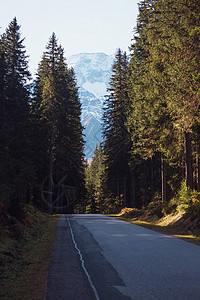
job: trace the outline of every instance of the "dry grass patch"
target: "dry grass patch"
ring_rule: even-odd
[[[148,210],[142,209],[144,210],[139,210],[131,208],[123,208],[119,214],[113,215],[109,215],[111,216],[146,228],[167,234],[169,234],[175,237],[180,238],[186,241],[194,243],[200,246],[200,223],[199,218],[192,218],[182,211],[182,212],[178,211],[159,218],[159,217]]]
[[[14,223],[18,229],[17,236],[13,229],[8,226],[3,226],[3,233],[1,233],[0,246],[1,265],[0,270],[0,279],[1,283],[0,296],[0,300],[25,300],[29,299],[34,300],[39,300],[44,299],[46,290],[46,285],[48,269],[51,259],[52,246],[54,241],[54,235],[57,216],[49,216],[44,214],[29,206],[26,212],[26,218],[21,222]]]

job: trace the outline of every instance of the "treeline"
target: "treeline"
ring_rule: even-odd
[[[86,174],[87,187],[89,200],[88,205],[88,211],[98,212],[105,212],[125,206],[141,208],[153,201],[158,201],[165,203],[175,196],[180,189],[200,191],[200,98],[200,75],[200,26],[200,8],[198,0],[181,0],[177,1],[171,0],[160,0],[154,1],[144,0],[139,3],[139,13],[133,41],[131,47],[131,58],[127,59],[126,54],[119,49],[116,55],[104,110],[103,125],[104,142],[96,150],[94,158]]]
[[[63,48],[57,42],[56,35],[52,34],[38,67],[36,79],[31,82],[31,75],[28,69],[28,60],[17,20],[14,18],[0,38],[0,138],[1,142],[0,153],[0,210],[8,210],[13,214],[20,214],[25,203],[32,203],[45,211],[73,212],[77,199],[81,200],[84,189],[84,165],[82,127],[80,120],[81,108],[73,69],[69,69],[65,60]]]

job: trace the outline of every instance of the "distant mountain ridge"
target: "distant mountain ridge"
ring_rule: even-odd
[[[83,126],[85,127],[84,133],[86,142],[85,149],[85,154],[87,159],[90,159],[93,155],[96,145],[102,141],[101,131],[101,127],[103,108],[103,104],[109,83],[112,72],[112,67],[114,59],[114,55],[107,55],[104,53],[83,53],[79,54],[73,55],[67,58],[67,62],[69,67],[73,67],[77,79],[77,83],[79,88],[79,94],[80,100],[82,104],[82,115],[81,117]]]

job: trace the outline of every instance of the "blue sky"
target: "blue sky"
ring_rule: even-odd
[[[25,44],[29,58],[30,71],[35,72],[49,38],[53,32],[55,32],[59,42],[64,48],[66,57],[75,54],[80,53],[103,52],[107,54],[113,54],[117,48],[121,48],[127,52],[133,36],[133,30],[136,24],[136,20],[138,12],[138,0],[7,0],[0,0],[1,5],[0,14],[0,31],[2,34],[12,19],[16,16],[21,28],[22,37],[25,37]]]

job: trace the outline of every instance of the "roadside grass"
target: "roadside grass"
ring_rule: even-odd
[[[48,269],[51,259],[52,247],[54,240],[55,227],[58,216],[51,216],[43,214],[31,206],[27,206],[25,213],[26,218],[19,222],[10,217],[9,218],[9,222],[14,223],[14,226],[8,226],[9,223],[1,227],[0,240],[0,300],[27,300],[29,299],[34,300],[40,300],[45,298]]]
[[[186,214],[178,212],[165,216],[160,218],[155,215],[150,214],[147,210],[141,210],[125,208],[118,214],[109,214],[109,216],[143,227],[152,230],[162,233],[167,234],[172,236],[195,244],[200,246],[200,228],[195,226],[195,220],[192,222],[190,218],[188,218]]]

